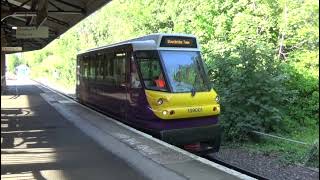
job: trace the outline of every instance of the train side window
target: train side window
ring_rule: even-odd
[[[80,77],[83,78],[84,74],[84,60],[82,57],[80,60]]]
[[[91,65],[92,67],[91,63],[91,59],[89,55],[86,60],[88,65],[87,78],[89,81],[91,78]]]
[[[119,65],[120,71],[119,69],[120,77],[120,82],[123,83],[125,82],[126,72],[126,58],[125,56],[121,58],[119,62],[120,62]]]
[[[113,63],[113,71],[112,69],[113,73],[113,76],[117,84],[118,79],[117,68],[117,59],[115,58],[112,59]]]
[[[100,63],[100,60],[98,55],[93,56],[96,57],[93,59],[95,59],[94,63],[95,61],[95,68],[96,74],[95,75],[95,79],[99,79],[100,71],[99,67]]]
[[[104,57],[105,65],[104,64],[105,69],[104,67],[105,75],[105,82],[107,82],[109,84],[113,84],[114,80],[113,75],[113,64],[114,58],[113,58],[111,53],[106,53]]]
[[[105,70],[104,72],[105,68],[105,64],[106,62],[104,58],[104,55],[101,55],[101,59],[100,72],[100,76],[101,80],[103,80],[105,76]]]
[[[102,54],[100,58],[101,59],[100,70],[100,80],[105,80],[107,75],[106,68],[106,66],[105,68],[107,61],[106,63],[106,58],[104,54]]]
[[[117,53],[114,60],[115,61],[114,66],[114,74],[117,84],[124,83],[125,81],[125,76],[126,68],[125,64],[126,60],[126,54],[124,53]]]
[[[90,57],[88,56],[86,60],[88,65],[87,74],[87,78],[89,81],[90,77],[90,65],[91,67]]]
[[[104,66],[104,80],[106,80],[109,75],[109,70],[108,72],[109,67],[108,69],[109,64],[109,60],[107,54],[104,54],[103,58],[104,56],[104,63],[105,61]]]
[[[114,74],[114,57],[110,56],[112,58],[108,59],[109,61],[109,76],[113,76]]]
[[[102,80],[103,78],[103,55],[98,55],[98,61],[96,63],[96,74],[97,80]]]
[[[83,61],[85,62],[83,62],[84,70],[84,77],[87,79],[89,75],[89,67],[88,56],[86,56]]]
[[[96,62],[93,56],[90,56],[90,60],[89,58],[90,64],[90,78],[91,80],[95,80],[96,72],[95,71],[96,63],[94,62]]]
[[[79,75],[78,73],[79,77],[81,77],[82,79],[83,73],[83,58],[81,57],[82,58],[78,58],[77,63],[78,61],[77,65],[79,68]]]

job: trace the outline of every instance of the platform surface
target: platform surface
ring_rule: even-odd
[[[1,97],[1,179],[4,180],[8,179],[12,180],[17,179],[33,179],[42,180],[46,179],[59,180],[68,179],[81,180],[110,179],[128,180],[129,179],[145,179],[147,178],[123,160],[104,149],[62,116],[49,104],[39,95],[44,92],[36,86],[27,84],[15,85],[9,84],[5,93]]]

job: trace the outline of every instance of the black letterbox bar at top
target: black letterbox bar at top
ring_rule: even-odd
[[[160,47],[173,47],[190,48],[197,48],[196,38],[192,37],[174,36],[163,36],[161,40]]]

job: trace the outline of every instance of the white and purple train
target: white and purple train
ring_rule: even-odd
[[[219,98],[217,94],[210,84],[200,53],[199,44],[195,36],[191,35],[177,34],[153,34],[118,43],[89,50],[77,55],[77,79],[76,94],[78,99],[83,103],[94,107],[107,114],[112,115],[122,122],[159,138],[167,142],[182,147],[191,148],[196,151],[202,151],[218,152],[220,145],[221,133],[221,129],[218,123],[218,116],[220,112]]]

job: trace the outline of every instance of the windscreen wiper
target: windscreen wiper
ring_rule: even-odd
[[[196,92],[195,88],[193,87],[191,90],[191,96],[195,96]]]

